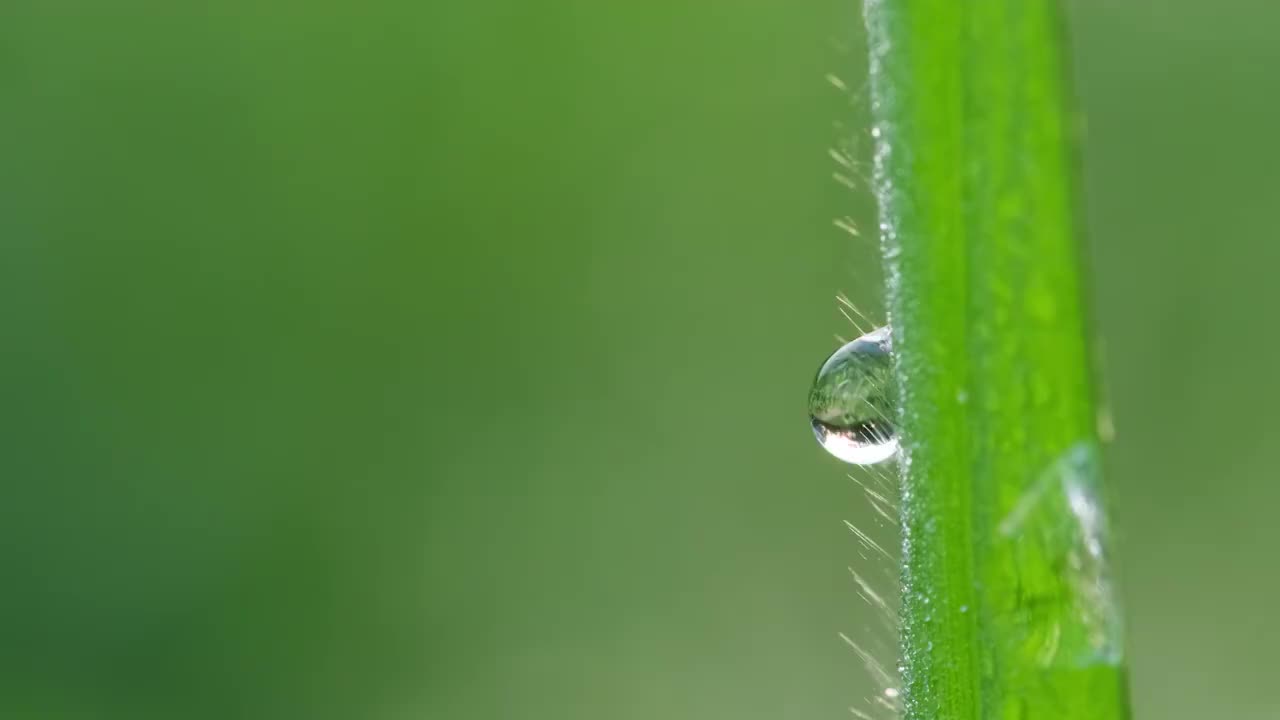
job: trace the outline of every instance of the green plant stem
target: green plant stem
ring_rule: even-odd
[[[1074,158],[1060,12],[1053,0],[867,0],[878,196],[897,374],[902,396],[904,553],[903,698],[908,720],[1119,720],[1128,717],[1122,638],[1111,570],[1098,460],[1097,425],[1075,215]]]

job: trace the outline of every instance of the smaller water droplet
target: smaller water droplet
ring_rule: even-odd
[[[889,687],[884,689],[883,693],[887,698],[892,699],[898,698],[900,694],[896,688]]]
[[[969,609],[967,605],[963,605],[961,606],[960,606],[959,610],[961,614],[967,613]]]
[[[809,394],[809,411],[812,428],[820,444],[834,456],[849,463],[867,465],[882,462],[894,456],[898,449],[897,431],[891,420],[896,408],[896,386],[892,377],[889,327],[882,327],[847,343],[828,358],[818,371]]]

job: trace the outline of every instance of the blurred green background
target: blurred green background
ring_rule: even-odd
[[[875,525],[846,469],[817,449],[803,415],[809,377],[847,327],[832,298],[841,290],[879,316],[873,209],[856,171],[853,192],[835,181],[827,147],[845,141],[865,160],[865,63],[855,1],[486,3],[6,0],[0,21],[0,716],[20,718],[840,718],[872,689],[860,664],[836,633],[871,639],[880,619],[859,600],[845,566],[888,571],[861,558],[841,520]],[[1110,453],[1127,593],[1136,710],[1141,718],[1280,718],[1275,688],[1278,486],[1266,457],[1278,440],[1274,273],[1280,106],[1274,89],[1280,9],[1239,0],[1217,3],[1077,0],[1072,4],[1080,89],[1088,119],[1087,178],[1099,322],[1119,436]],[[846,215],[868,232],[854,239],[831,224]]]

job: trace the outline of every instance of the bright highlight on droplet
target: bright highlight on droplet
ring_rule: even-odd
[[[866,465],[883,462],[893,457],[898,451],[898,433],[892,421],[896,406],[896,387],[893,381],[890,352],[890,329],[882,327],[847,343],[827,359],[818,371],[809,394],[809,412],[813,429],[820,444],[834,456],[848,463]]]

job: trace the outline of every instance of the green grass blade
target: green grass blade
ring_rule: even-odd
[[[910,720],[1120,720],[1128,716],[1123,650],[1099,471],[1097,425],[1075,215],[1074,161],[1060,13],[1054,0],[867,0],[878,197],[898,379],[902,389],[904,566],[903,699]]]

